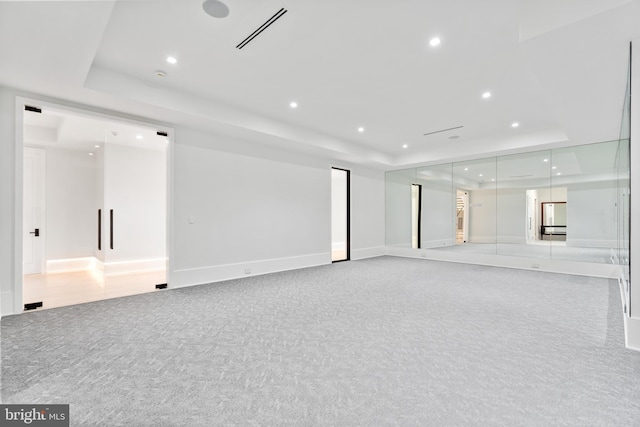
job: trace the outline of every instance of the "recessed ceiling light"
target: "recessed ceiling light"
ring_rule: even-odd
[[[407,147],[408,149],[408,144],[403,144],[402,148],[406,149]]]
[[[229,8],[225,4],[220,1],[216,0],[206,0],[203,4],[203,8],[206,13],[211,16],[217,18],[223,18],[229,15]]]
[[[492,96],[491,92],[487,92],[489,91],[482,93],[482,98],[487,99],[491,97]]]
[[[495,182],[495,179],[493,178],[490,180],[493,182]]]
[[[561,175],[561,172],[557,172],[556,175],[559,175],[557,176]]]
[[[544,162],[548,162],[550,160],[548,158],[544,158],[543,160]]]
[[[515,128],[519,127],[519,123],[517,122],[513,122],[511,126],[514,128]]]
[[[90,156],[93,156],[95,154],[91,152],[87,154]]]
[[[557,169],[557,166],[552,166],[552,168],[553,170]]]
[[[290,103],[290,107],[295,109],[296,108],[298,107],[298,103],[294,101]]]
[[[430,46],[435,47],[441,44],[441,39],[437,37],[433,37],[429,42]]]
[[[171,64],[175,64],[177,63],[177,59],[175,57],[171,56],[170,56],[168,57],[167,57],[166,61]]]
[[[468,171],[468,168],[466,167],[465,166],[464,171]]]
[[[141,140],[143,139],[143,136],[141,135],[136,135],[136,139]]]
[[[483,177],[483,174],[481,173],[480,172],[479,177]]]
[[[100,148],[100,145],[96,144],[93,146],[96,148]]]
[[[359,127],[358,130],[358,132],[364,132],[364,128],[363,127]]]
[[[155,74],[158,77],[162,77],[160,78],[166,77],[166,72],[165,72],[161,70],[157,70],[156,69]]]

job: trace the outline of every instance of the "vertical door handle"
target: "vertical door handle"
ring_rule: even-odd
[[[33,231],[28,233],[33,234],[34,234],[34,237],[38,237],[40,236],[39,231],[39,229],[37,228]]]
[[[114,211],[112,208],[110,211],[110,249],[114,250]]]

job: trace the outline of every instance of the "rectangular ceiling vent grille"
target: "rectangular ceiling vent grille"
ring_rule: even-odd
[[[449,128],[426,133],[423,135],[426,136],[449,131],[463,128],[465,126],[459,126],[455,127]]]
[[[287,12],[287,10],[283,8],[281,9],[246,38],[236,46],[237,49],[241,49],[244,47],[259,35]]]

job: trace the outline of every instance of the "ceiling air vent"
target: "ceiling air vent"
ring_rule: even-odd
[[[240,43],[236,47],[237,49],[241,49],[244,47],[256,37],[262,33],[266,29],[285,14],[288,11],[282,7],[281,9],[252,33]]]
[[[458,126],[456,127],[455,127],[439,130],[431,132],[425,133],[424,136],[430,135],[434,134],[448,131],[462,128],[465,126]]]
[[[28,111],[38,113],[42,113],[42,111],[40,108],[32,106],[26,105],[24,107],[25,111]]]

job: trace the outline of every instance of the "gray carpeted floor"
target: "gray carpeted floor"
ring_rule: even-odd
[[[455,426],[519,425],[640,426],[640,354],[624,349],[622,318],[617,283],[592,278],[412,259],[382,257],[87,304],[2,318],[2,395],[4,403],[70,403],[73,426],[203,426],[226,425]]]

